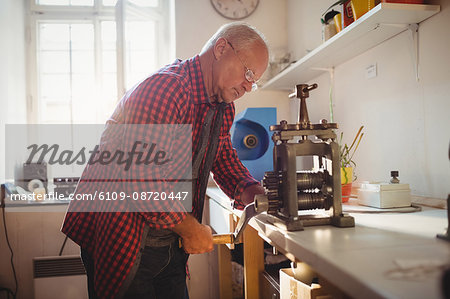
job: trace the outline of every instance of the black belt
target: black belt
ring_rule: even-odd
[[[170,230],[163,229],[159,230],[151,229],[150,230],[145,241],[145,246],[156,247],[162,247],[167,246],[175,242],[178,242],[179,237],[177,234]]]

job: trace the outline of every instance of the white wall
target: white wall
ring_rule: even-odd
[[[23,1],[13,0],[0,0],[0,83],[0,180],[2,183],[5,179],[4,163],[5,159],[5,123],[26,123],[26,100],[25,63],[24,5]]]
[[[199,53],[204,44],[217,30],[222,25],[231,21],[219,15],[214,9],[209,0],[176,0],[175,5],[176,27],[176,54],[177,58],[184,59],[191,57]],[[276,54],[285,51],[287,47],[286,0],[261,0],[255,12],[244,20],[260,30],[266,37],[269,43],[271,52]],[[285,93],[276,91],[266,91],[258,90],[258,91],[247,94],[236,102],[236,112],[238,113],[248,107],[277,107],[277,117],[279,121],[288,117],[288,100]]]
[[[337,1],[333,0],[311,1],[309,0],[288,0],[287,4],[288,22],[287,30],[288,32],[288,48],[292,55],[292,60],[298,60],[304,56],[319,45],[321,41],[321,19],[323,12],[333,3]]]
[[[413,50],[408,31],[404,32],[335,68],[334,120],[345,134],[345,141],[350,143],[360,125],[365,125],[365,133],[363,141],[355,156],[358,180],[389,180],[390,170],[399,170],[401,182],[409,183],[413,194],[429,197],[446,198],[450,190],[449,144],[450,132],[450,54],[450,35],[447,30],[450,26],[450,0],[432,1],[441,5],[441,12],[420,24],[419,37],[420,82],[416,82],[413,61]],[[322,12],[322,6],[326,9],[334,0],[319,4],[311,1],[288,0],[289,21],[288,26],[290,49],[299,57],[310,47],[317,47],[320,43],[320,22],[303,23],[299,18],[291,18],[298,12],[315,12],[317,20]],[[310,81],[319,83],[319,89],[310,93],[309,110],[311,120],[315,122],[321,118],[329,119],[328,94],[330,86],[330,79],[327,73]],[[365,68],[374,62],[378,67],[378,77],[371,79],[365,79]],[[290,44],[298,36],[302,37],[299,43]]]

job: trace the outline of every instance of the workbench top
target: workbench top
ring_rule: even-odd
[[[339,228],[327,225],[323,226],[305,227],[305,231],[287,232],[276,227],[266,221],[266,214],[262,214],[251,220],[250,225],[257,230],[260,236],[291,258],[295,258],[308,264],[319,273],[351,296],[357,298],[442,298],[441,287],[441,274],[444,267],[450,265],[450,243],[436,238],[436,233],[442,233],[447,225],[446,210],[423,207],[421,211],[410,213],[350,213],[355,219],[355,228]],[[207,189],[207,196],[238,216],[242,213],[232,210],[228,198],[220,189],[212,187]],[[343,206],[343,210],[354,210],[352,204]]]

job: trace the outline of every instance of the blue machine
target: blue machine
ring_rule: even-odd
[[[265,171],[273,171],[273,143],[271,140],[272,133],[269,131],[269,127],[276,124],[276,108],[247,108],[236,116],[233,124],[231,128],[231,139],[233,147],[235,148],[242,163],[249,171],[256,180],[260,181],[264,176]]]

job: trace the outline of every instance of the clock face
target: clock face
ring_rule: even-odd
[[[236,20],[242,19],[247,17],[254,12],[257,6],[258,6],[259,0],[210,0],[213,6],[217,12],[226,18]]]

